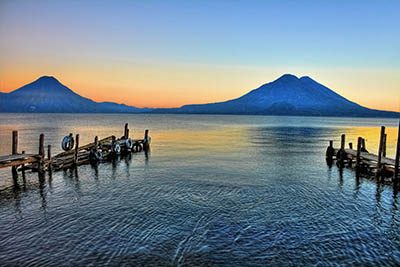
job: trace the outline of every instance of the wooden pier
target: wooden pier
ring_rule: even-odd
[[[25,151],[18,153],[18,131],[12,131],[12,154],[8,155],[0,156],[0,168],[11,167],[13,176],[17,175],[17,171],[22,171],[29,170],[42,172],[48,170],[57,170],[73,168],[83,164],[96,163],[107,161],[121,154],[135,153],[143,151],[147,152],[150,147],[150,141],[149,132],[146,128],[143,139],[130,139],[129,134],[128,122],[124,128],[124,133],[122,137],[118,138],[111,136],[98,140],[98,136],[94,137],[94,142],[80,146],[80,137],[77,133],[74,139],[72,134],[63,138],[69,142],[66,151],[53,156],[51,153],[51,145],[47,145],[47,158],[45,154],[44,134],[40,135],[39,139],[38,154],[25,154]]]
[[[326,151],[326,158],[328,165],[331,165],[335,160],[338,167],[342,168],[347,167],[354,169],[359,174],[363,174],[377,179],[382,182],[388,182],[397,184],[400,182],[399,171],[400,143],[400,120],[399,122],[396,151],[395,159],[393,159],[386,157],[386,143],[387,137],[384,126],[381,127],[380,134],[379,148],[377,154],[371,153],[366,149],[365,141],[362,137],[358,137],[357,144],[357,148],[353,150],[353,144],[349,142],[349,148],[345,148],[345,135],[341,135],[341,143],[340,148],[333,148],[333,141],[329,141],[329,145]]]

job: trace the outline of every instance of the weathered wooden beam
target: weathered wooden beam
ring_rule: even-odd
[[[352,149],[353,149],[353,145],[351,141],[349,144],[349,148]]]
[[[8,167],[17,166],[30,163],[38,162],[38,159],[35,157],[28,157],[24,159],[12,160],[14,161],[1,162],[0,164],[0,168],[4,168]]]
[[[365,160],[366,162],[370,162],[370,164],[371,166],[373,162],[376,167],[378,160],[378,155],[373,154],[368,152],[362,152],[361,150],[360,158],[361,156],[361,160]],[[381,163],[385,165],[394,166],[395,164],[395,160],[390,158],[382,158],[381,161]],[[356,157],[357,153],[357,151],[356,150],[346,149],[344,150],[347,155],[351,155],[355,157]],[[341,149],[335,149],[335,153],[336,153]]]

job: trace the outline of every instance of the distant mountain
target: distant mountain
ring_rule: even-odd
[[[276,80],[261,86],[238,98],[223,102],[206,104],[190,105],[185,105],[180,108],[166,109],[156,109],[151,112],[158,113],[178,113],[201,114],[222,114],[287,115],[320,116],[344,116],[367,117],[400,117],[400,113],[385,111],[380,111],[366,108],[348,100],[326,87],[307,76],[299,78],[290,74],[285,74]]]
[[[47,112],[52,113],[54,112],[65,113],[135,113],[149,111],[149,109],[142,109],[117,103],[107,102],[99,103],[83,97],[77,94],[67,87],[62,84],[56,79],[50,76],[43,76],[37,80],[18,89],[9,93],[0,93],[0,112]]]

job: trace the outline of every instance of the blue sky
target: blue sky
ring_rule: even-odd
[[[179,72],[183,73],[187,93],[206,101],[205,97],[197,95],[200,89],[193,85],[197,83],[193,73],[200,73],[209,83],[203,81],[202,87],[208,95],[218,87],[218,79],[223,79],[221,94],[210,98],[210,101],[243,93],[282,74],[290,72],[299,76],[308,75],[346,96],[353,97],[350,91],[359,90],[353,80],[346,85],[341,74],[351,72],[360,80],[371,79],[371,73],[376,73],[374,80],[366,81],[364,87],[371,91],[383,90],[386,97],[394,94],[399,87],[397,77],[400,67],[400,1],[88,1],[13,1],[1,0],[0,5],[0,60],[0,91],[8,91],[39,74],[54,74],[69,81],[80,90],[87,88],[89,97],[95,86],[104,94],[107,86],[98,85],[95,77],[101,75],[100,65],[110,78],[101,84],[113,84],[117,80],[116,90],[127,90],[130,84],[133,92],[137,89],[154,91],[156,86],[161,92],[177,93],[174,88],[181,86],[176,79],[180,77]],[[140,73],[140,79],[163,77],[163,68],[171,79],[165,77],[146,88],[145,82],[138,82],[139,86],[127,77],[124,85],[122,73]],[[241,69],[244,76],[255,75],[254,82],[247,79],[238,80]],[[379,84],[379,80],[384,80],[385,88],[370,87],[369,84]],[[398,91],[396,101],[389,104],[392,109],[399,105]],[[232,87],[228,83],[229,75],[232,75]],[[73,69],[80,69],[79,73],[73,74]],[[386,80],[393,76],[391,84]],[[170,102],[172,106],[182,104]],[[182,102],[190,99],[183,97]],[[366,104],[374,103],[369,100]]]

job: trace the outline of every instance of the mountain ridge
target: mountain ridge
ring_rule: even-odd
[[[142,109],[127,105],[110,102],[96,102],[88,98],[79,95],[52,76],[42,76],[36,80],[17,89],[11,92],[0,94],[0,112],[17,112],[58,113],[138,113],[151,110],[146,108]]]
[[[327,87],[319,83],[308,76],[297,77],[291,74],[285,74],[275,80],[262,85],[237,98],[225,101],[213,103],[184,105],[178,108],[137,108],[132,106],[110,102],[97,102],[79,95],[52,76],[44,76],[9,93],[0,93],[0,112],[4,112],[71,113],[163,113],[186,114],[232,114],[255,115],[289,115],[312,116],[338,116],[361,117],[391,117],[400,118],[400,113],[391,111],[383,111],[366,108],[343,97]]]
[[[156,113],[179,113],[202,114],[225,114],[270,115],[291,115],[314,116],[330,116],[373,117],[400,117],[400,113],[389,111],[383,111],[375,110],[364,107],[341,96],[327,87],[317,82],[308,76],[303,76],[299,78],[291,74],[285,74],[275,80],[262,85],[237,98],[221,102],[202,104],[198,104],[184,105],[179,108],[169,109],[156,109],[151,112]]]

